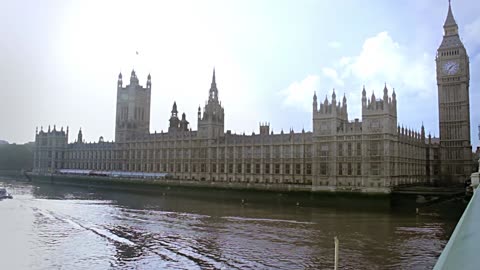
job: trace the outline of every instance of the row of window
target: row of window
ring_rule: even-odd
[[[69,168],[89,169],[102,170],[109,170],[114,169],[132,171],[144,171],[149,172],[153,171],[162,172],[190,173],[190,168],[192,173],[207,173],[207,167],[205,163],[197,164],[182,164],[178,163],[174,164],[173,163],[167,164],[143,164],[145,165],[131,163],[126,164],[126,168],[122,168],[119,164],[115,166],[110,163],[80,162],[76,162],[72,163],[66,163]],[[291,174],[293,173],[299,175],[301,174],[312,175],[312,167],[311,163],[304,164],[306,168],[302,169],[302,164],[275,164],[226,164],[223,163],[219,164],[211,164],[211,173],[227,173],[231,174],[236,173],[240,174],[244,173],[249,174]]]
[[[443,56],[450,56],[459,55],[459,51],[457,48],[456,50],[452,50],[446,51],[440,53],[442,57]]]

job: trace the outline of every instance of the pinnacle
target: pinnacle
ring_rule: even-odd
[[[450,0],[449,1],[449,6],[446,21],[445,19],[444,27],[454,26],[458,26],[457,25],[452,12]]]

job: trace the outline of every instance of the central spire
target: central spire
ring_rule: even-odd
[[[218,99],[218,90],[216,85],[215,68],[213,70],[213,74],[212,78],[211,87],[209,93],[209,102],[210,100],[217,101]]]
[[[216,86],[215,71],[215,66],[213,69],[212,83],[212,87],[214,84]]]

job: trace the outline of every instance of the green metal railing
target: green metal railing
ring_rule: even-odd
[[[480,264],[478,259],[480,256],[480,194],[479,196],[480,189],[476,188],[474,193],[468,205],[459,221],[446,246],[438,260],[433,270],[455,270],[459,269],[466,270],[473,269],[477,270],[480,269]]]

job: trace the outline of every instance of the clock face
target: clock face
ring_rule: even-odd
[[[459,70],[459,63],[456,61],[447,61],[447,62],[443,64],[443,73],[446,75],[455,75]]]

